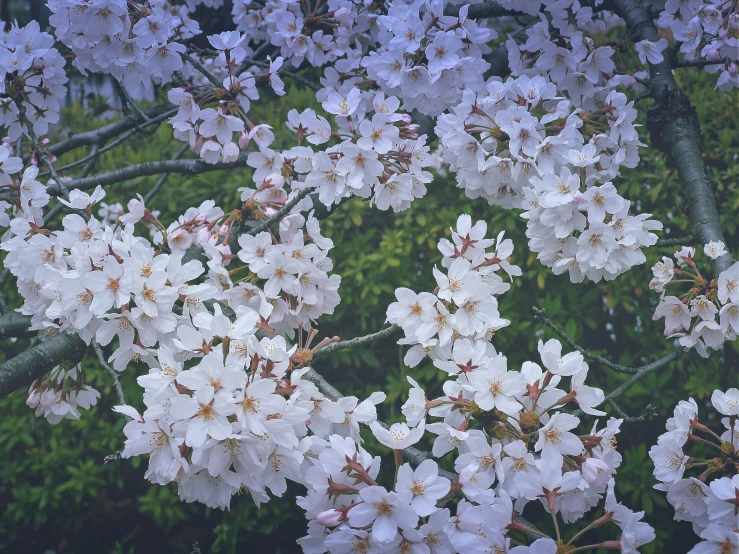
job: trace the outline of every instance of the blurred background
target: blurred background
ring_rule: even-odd
[[[268,553],[298,553],[295,540],[305,534],[305,519],[293,499],[304,492],[296,485],[257,511],[248,495],[233,497],[230,511],[211,510],[202,505],[181,503],[175,485],[155,486],[142,479],[147,461],[143,457],[104,463],[104,458],[123,447],[122,419],[110,410],[116,399],[109,376],[89,355],[82,364],[87,380],[103,394],[101,400],[78,421],[65,420],[52,427],[25,405],[26,391],[20,390],[0,401],[0,552],[141,554],[157,552]],[[513,322],[494,337],[494,346],[508,357],[510,368],[537,357],[536,342],[554,335],[533,320],[532,306],[538,306],[579,344],[624,365],[639,366],[661,357],[671,346],[662,336],[663,323],[651,320],[657,297],[648,288],[653,263],[676,248],[654,248],[647,252],[648,261],[610,283],[572,285],[566,275],[556,277],[527,250],[524,221],[516,213],[466,199],[451,176],[438,176],[430,186],[428,195],[400,214],[380,212],[358,198],[342,203],[322,225],[322,231],[334,240],[334,271],[342,276],[341,302],[334,315],[320,318],[319,336],[357,337],[382,329],[387,305],[394,301],[394,288],[405,286],[421,292],[435,287],[431,269],[441,258],[436,245],[463,212],[488,222],[489,237],[504,229],[516,246],[512,260],[524,271],[500,301],[500,314]],[[657,540],[642,549],[642,553],[686,553],[697,540],[689,524],[674,522],[672,509],[655,489],[649,450],[678,400],[694,397],[703,415],[709,415],[711,390],[739,385],[737,342],[705,361],[693,353],[642,380],[620,399],[620,406],[631,415],[642,415],[651,404],[659,415],[643,423],[623,424],[617,447],[625,458],[617,476],[617,498],[635,510],[645,510],[647,521],[657,529]],[[739,95],[713,91],[713,78],[682,69],[677,77],[698,111],[704,139],[704,160],[715,187],[728,249],[738,253]],[[389,394],[379,411],[386,421],[398,421],[408,388],[406,374],[421,382],[430,397],[440,395],[444,374],[427,363],[411,370],[402,364],[404,352],[392,337],[364,349],[339,352],[314,367],[344,393],[364,397],[379,389]],[[664,156],[651,147],[644,129],[640,166],[625,172],[615,185],[639,212],[651,212],[666,225],[663,237],[685,237],[688,223],[681,210],[680,183]],[[211,198],[226,211],[239,207],[237,187],[252,186],[250,167],[236,172],[215,172],[192,177],[172,175],[150,205],[166,224],[190,206]],[[51,140],[96,127],[121,114],[111,84],[103,79],[92,82],[72,73],[70,94],[61,124]],[[166,123],[154,135],[142,136],[101,156],[97,173],[151,160],[172,158],[181,146]],[[298,90],[288,83],[286,97],[277,97],[260,90],[261,100],[253,104],[253,121],[272,124],[276,133],[275,148],[289,148],[294,137],[283,124],[288,109],[314,107],[313,91]],[[46,9],[41,1],[19,2],[0,1],[1,20],[25,23],[33,16],[45,25]],[[158,179],[152,176],[108,187],[106,202],[126,201],[137,193],[145,194]],[[589,383],[609,392],[625,380],[625,376],[592,362]],[[131,366],[121,376],[128,402],[142,409],[141,391],[134,379],[147,368]],[[222,9],[208,11],[206,34],[227,29],[229,2]],[[28,339],[0,343],[0,362],[25,349]],[[10,284],[5,289],[11,307],[21,305]],[[65,164],[87,155],[83,149],[64,155]],[[525,515],[539,523],[538,506],[530,505]],[[160,93],[140,102],[167,101]],[[594,422],[586,415],[587,432]],[[648,99],[638,106],[643,115]]]

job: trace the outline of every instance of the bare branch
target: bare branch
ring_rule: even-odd
[[[131,113],[109,124],[94,130],[73,135],[55,144],[49,146],[48,150],[50,154],[59,157],[65,153],[83,146],[89,146],[95,144],[103,144],[109,140],[133,128],[144,121],[140,117],[137,113]],[[168,105],[162,104],[143,111],[147,116],[153,122],[165,119],[178,111],[177,107],[173,108]],[[24,163],[30,159],[30,154],[24,157]]]
[[[392,325],[378,332],[368,335],[340,342],[331,343],[317,350],[313,354],[313,359],[319,358],[340,350],[353,348],[385,338],[401,328],[397,325]]]
[[[519,15],[523,14],[523,12],[508,9],[504,8],[496,2],[491,2],[487,1],[479,4],[470,5],[468,9],[467,16],[468,19],[481,19],[491,17],[495,17]],[[462,5],[458,6],[447,6],[444,11],[444,15],[458,17]]]
[[[31,323],[31,317],[12,311],[0,316],[0,339],[11,337],[25,337],[34,335],[38,332],[29,330]]]
[[[645,409],[645,413],[639,416],[630,416],[624,412],[616,402],[612,398],[608,402],[621,419],[623,419],[625,423],[638,423],[652,419],[658,415],[657,410],[650,403]]]
[[[199,62],[186,53],[181,53],[181,57],[188,62],[198,71],[204,76],[205,76],[212,85],[217,88],[223,88],[223,84],[213,75]]]
[[[702,67],[714,65],[718,65],[730,63],[731,60],[727,57],[719,59],[713,60],[689,60],[679,61],[674,64],[674,67],[678,68],[695,67]]]
[[[0,365],[0,396],[4,396],[23,386],[27,385],[47,372],[67,360],[76,363],[81,360],[87,350],[87,346],[78,335],[74,334],[59,333],[29,349]]]
[[[213,171],[241,168],[246,166],[248,152],[243,152],[234,162],[221,162],[214,164],[210,164],[198,159],[172,160],[145,162],[102,174],[73,180],[66,183],[68,190],[77,189],[86,190],[94,188],[98,185],[105,186],[122,182],[139,177],[168,173],[187,174],[193,175]],[[57,194],[57,187],[51,185],[48,190],[50,194]]]

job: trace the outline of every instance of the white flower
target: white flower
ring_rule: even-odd
[[[548,423],[538,430],[538,439],[534,450],[542,452],[542,456],[552,457],[554,459],[560,458],[564,455],[579,455],[583,450],[583,443],[578,437],[569,431],[577,427],[580,422],[578,418],[572,415],[557,412],[553,415]]]
[[[404,423],[395,423],[387,429],[377,421],[374,421],[369,425],[374,435],[380,443],[394,450],[403,450],[416,443],[420,440],[425,431],[425,425],[422,423],[411,429]]]
[[[712,241],[704,245],[704,252],[707,256],[713,260],[715,260],[724,255],[727,254],[724,243],[720,241]]]
[[[516,415],[523,407],[515,400],[515,396],[521,394],[525,391],[525,383],[519,372],[507,371],[505,357],[499,356],[493,358],[486,369],[478,369],[467,374],[467,378],[474,391],[474,402],[483,410],[488,411],[497,409],[509,415]]]
[[[350,116],[356,111],[360,103],[360,90],[354,87],[344,96],[336,92],[331,92],[328,96],[327,100],[323,102],[323,108],[328,112],[340,116]]]
[[[105,192],[99,184],[94,190],[92,195],[90,195],[85,192],[78,189],[72,190],[69,194],[70,201],[63,200],[63,198],[59,198],[59,201],[66,206],[76,209],[85,209],[102,200],[105,196]]]
[[[739,302],[739,262],[736,262],[729,268],[720,274],[718,278],[718,297],[720,302],[724,304],[730,301],[731,303]]]
[[[713,405],[721,414],[728,416],[735,416],[739,415],[739,390],[735,388],[730,388],[725,393],[715,389],[710,399]]]
[[[654,474],[657,479],[670,485],[682,478],[688,458],[683,452],[680,446],[674,440],[667,438],[664,439],[660,438],[659,442],[651,448],[649,454],[655,465]]]
[[[395,492],[388,492],[384,487],[372,486],[360,490],[359,496],[363,502],[355,506],[348,511],[349,524],[353,527],[361,528],[372,524],[372,533],[377,542],[388,543],[395,538],[398,528],[409,529],[416,527],[418,516],[408,503]]]
[[[436,509],[436,502],[448,494],[451,484],[449,480],[438,475],[439,471],[437,464],[433,460],[427,459],[420,463],[414,471],[409,464],[404,464],[399,468],[396,486],[396,490],[400,498],[409,503],[416,514],[422,517],[430,516]]]
[[[234,413],[233,403],[222,394],[215,394],[213,387],[206,387],[198,390],[193,397],[181,395],[172,399],[170,414],[181,421],[176,426],[185,430],[185,442],[188,446],[195,447],[202,446],[208,436],[218,440],[225,440],[231,433],[231,425],[226,417]]]

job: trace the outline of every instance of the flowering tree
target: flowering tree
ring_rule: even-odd
[[[0,151],[2,286],[12,277],[23,303],[13,310],[0,295],[0,338],[34,336],[28,350],[0,364],[0,394],[30,385],[27,404],[50,423],[77,418],[99,398],[77,365],[85,355],[94,355],[115,383],[125,424],[120,457],[148,456],[147,479],[156,485],[176,482],[181,500],[226,509],[241,490],[258,505],[287,492],[287,480],[304,486],[296,504],[306,512],[307,533],[298,543],[306,553],[387,552],[499,552],[549,554],[601,549],[633,552],[656,537],[648,521],[616,500],[613,484],[622,459],[613,444],[622,424],[640,419],[625,415],[616,401],[633,384],[693,349],[705,357],[739,334],[739,265],[726,250],[710,181],[702,164],[700,126],[695,110],[675,79],[675,71],[691,67],[713,75],[719,92],[738,88],[739,18],[736,1],[668,0],[658,13],[638,0],[479,2],[233,1],[232,30],[204,37],[193,15],[200,2],[54,1],[48,33],[36,23],[6,28],[0,47],[2,124],[7,134]],[[655,342],[658,359],[640,367],[624,367],[580,347],[539,309],[536,317],[562,340],[539,341],[534,359],[512,368],[492,341],[509,323],[497,302],[522,272],[514,262],[525,247],[556,275],[566,274],[572,282],[611,280],[646,260],[643,250],[657,245],[663,224],[619,192],[619,170],[639,164],[638,104],[652,98],[646,121],[652,143],[667,154],[678,171],[693,236],[660,243],[682,247],[654,267],[650,288],[660,295],[654,317],[665,319],[665,338]],[[339,304],[341,276],[333,272],[332,240],[321,233],[321,221],[346,198],[358,195],[379,210],[403,211],[433,192],[434,173],[450,172],[468,197],[499,206],[526,220],[528,245],[518,245],[463,213],[448,237],[439,237],[442,267],[430,267],[438,286],[430,292],[398,288],[383,330],[350,340],[320,336],[320,318]],[[717,432],[699,421],[695,401],[681,403],[652,451],[657,485],[702,540],[691,553],[733,553],[738,546],[739,390],[715,391],[712,404],[725,418]],[[382,390],[363,399],[344,396],[317,372],[322,356],[399,336],[410,369],[427,359],[444,375],[443,396],[431,399],[411,376],[401,424],[378,421]],[[49,140],[71,70],[115,78],[128,114],[95,130]],[[146,207],[171,175],[248,168],[255,182],[227,207],[206,201],[168,223]],[[92,174],[100,155],[167,121],[182,147],[176,157]],[[315,108],[286,115],[294,144],[277,150],[272,127],[254,120],[251,109],[266,89],[284,95],[283,78],[315,92]],[[111,186],[145,175],[161,175],[155,188],[123,205],[102,202]],[[631,377],[609,393],[588,385],[588,359]],[[143,414],[127,403],[117,375],[137,371]],[[395,466],[380,468],[380,457],[363,446],[362,425],[392,454]],[[131,98],[154,87],[168,100],[144,110]],[[683,454],[687,441],[713,447],[710,456]],[[62,166],[65,154],[87,147],[83,158]],[[590,531],[606,525],[607,540],[592,541]],[[415,447],[426,435],[434,438],[430,453]],[[698,466],[702,473],[688,479],[683,472]],[[606,403],[621,417],[606,418]]]

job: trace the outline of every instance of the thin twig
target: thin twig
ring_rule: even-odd
[[[319,358],[340,350],[358,347],[389,336],[400,328],[399,326],[394,324],[380,331],[361,337],[339,342],[331,343],[317,350],[313,354],[313,359]]]
[[[182,58],[188,62],[197,70],[209,80],[214,87],[219,88],[223,88],[223,84],[213,75],[199,62],[186,53],[181,53]]]
[[[646,406],[645,413],[640,416],[630,416],[624,412],[618,404],[613,399],[609,399],[608,403],[611,405],[614,410],[625,423],[638,423],[652,419],[658,415],[657,410],[650,404]]]
[[[159,179],[152,189],[144,196],[144,203],[148,204],[150,201],[157,193],[162,187],[165,183],[170,174],[171,173],[163,173]],[[189,148],[189,144],[185,143],[175,155],[172,160],[178,160]]]
[[[27,117],[25,108],[21,99],[16,100],[19,111],[19,119],[25,124],[26,128],[25,133],[31,138],[34,148],[38,151],[39,157],[45,164],[49,170],[58,188],[57,193],[62,196],[65,200],[69,201],[69,193],[66,186],[57,174],[50,156],[39,140],[34,131],[32,123]]]
[[[253,53],[249,59],[245,59],[242,63],[237,69],[235,73],[237,75],[239,75],[248,69],[249,66],[254,64],[254,61],[258,61],[257,58],[265,51],[271,46],[271,42],[267,40],[260,45]]]
[[[111,376],[113,378],[114,384],[119,401],[122,406],[126,404],[123,388],[120,382],[118,373],[107,363],[102,349],[96,340],[92,339],[92,346],[102,366]]]
[[[320,90],[322,88],[321,85],[307,79],[298,74],[285,69],[280,68],[275,72],[279,75],[285,75],[302,84],[316,91]],[[252,64],[264,68],[269,68],[270,64],[269,62],[261,61],[252,61]]]
[[[304,198],[314,189],[309,186],[299,191],[297,195],[276,212],[272,217],[250,229],[246,234],[255,235],[266,230],[285,216]]]
[[[589,359],[594,360],[616,371],[625,373],[634,374],[638,372],[640,368],[629,367],[618,364],[606,358],[584,348],[575,343],[565,332],[544,315],[544,310],[534,306],[532,308],[535,313],[535,319],[543,323],[550,328],[568,345],[581,353],[585,357]]]

